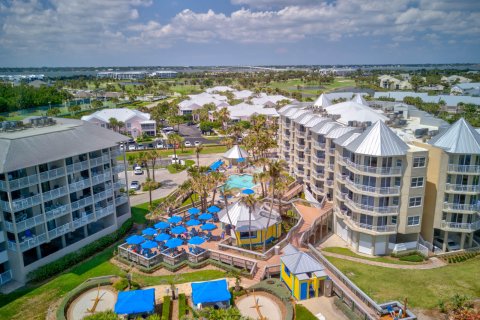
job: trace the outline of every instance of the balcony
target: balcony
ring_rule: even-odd
[[[447,191],[462,192],[479,193],[480,191],[480,185],[471,185],[453,184],[449,184],[447,183],[445,187],[446,192]]]
[[[34,236],[24,240],[23,241],[19,243],[21,253],[22,252],[31,249],[47,241],[47,237],[45,233],[42,233],[42,234]],[[13,251],[17,251],[17,247],[16,243],[12,241],[8,241],[8,249],[12,250]]]
[[[480,174],[480,165],[463,165],[453,164],[449,164],[448,167],[447,171],[451,173],[463,173]]]
[[[109,215],[113,213],[114,212],[114,208],[113,204],[112,204],[107,205],[109,206],[96,208],[95,214],[97,219],[99,219]]]
[[[45,222],[45,217],[42,213],[33,217],[22,220],[20,220],[15,223],[16,225],[16,231],[19,232],[23,231],[27,229],[32,228],[37,225],[41,224]],[[11,232],[15,232],[14,227],[12,222],[6,221],[5,222],[5,226],[7,230]]]
[[[313,163],[321,165],[323,166],[325,162],[325,157],[318,157],[315,155],[316,156],[312,156],[312,162],[315,162]]]
[[[117,190],[123,188],[125,189],[126,188],[126,184],[125,181],[118,181],[114,183],[114,189]]]
[[[326,182],[327,186],[332,187],[333,185],[333,183],[334,181],[330,179],[327,179]]]
[[[7,191],[7,188],[6,181],[2,180],[0,180],[0,190],[5,191]]]
[[[43,182],[51,180],[65,175],[66,172],[65,167],[62,167],[58,168],[43,172],[39,174],[41,182]]]
[[[305,163],[305,158],[303,157],[297,156],[296,158],[298,163]]]
[[[125,166],[122,164],[117,164],[113,169],[113,173],[116,174],[123,172],[125,172]]]
[[[345,219],[346,222],[351,225],[355,228],[363,230],[370,231],[373,233],[396,233],[397,229],[397,225],[373,225],[359,222],[352,219],[351,217],[344,215]]]
[[[12,274],[11,270],[9,270],[0,274],[0,285],[2,285],[12,280]]]
[[[128,202],[128,197],[126,196],[120,196],[115,198],[115,203],[117,206]]]
[[[343,202],[346,199],[348,194],[344,192],[339,191],[338,189],[335,193],[338,199],[342,200]]]
[[[0,207],[2,210],[10,212],[11,211],[10,208],[9,202],[1,200],[0,201]]]
[[[345,198],[344,196],[345,201],[345,205],[351,209],[352,210],[358,212],[360,211],[367,214],[373,214],[371,213],[382,214],[398,214],[399,208],[399,206],[372,206],[359,203],[354,201],[350,198],[346,196]]]
[[[333,147],[329,148],[330,155],[331,153],[332,155],[336,153],[335,152],[336,148],[334,147]]]
[[[350,178],[347,177],[345,181],[347,182],[346,184],[347,188],[353,189],[354,192],[367,193],[386,195],[399,195],[400,193],[400,187],[377,187],[369,186],[353,182]]]
[[[82,226],[86,225],[91,222],[95,220],[95,214],[94,216],[93,212],[84,212],[84,215],[81,217],[77,219],[73,220],[72,224],[73,228],[73,229],[77,229]]]
[[[468,232],[472,232],[480,229],[480,220],[476,221],[472,223],[466,223],[446,222],[445,220],[441,220],[441,229],[445,230],[446,231]]]
[[[111,177],[111,176],[110,172],[107,172],[98,174],[92,176],[92,185],[95,185],[110,179]]]
[[[84,207],[88,205],[92,205],[93,199],[93,197],[92,196],[88,196],[78,200],[71,203],[71,210],[74,211]]]
[[[480,205],[478,204],[464,204],[452,203],[444,202],[443,207],[444,210],[451,211],[459,212],[460,211],[472,212],[476,212],[480,211]]]
[[[299,151],[304,151],[306,148],[306,144],[302,144],[298,143],[296,145],[296,149]]]
[[[318,149],[323,150],[325,149],[325,143],[322,143],[317,141],[313,141],[313,143],[312,143],[314,147]]]
[[[337,179],[343,183],[345,183],[348,176],[345,174],[341,174],[337,173],[336,176]]]
[[[45,215],[47,220],[50,220],[61,216],[69,212],[70,210],[70,205],[66,204],[64,205],[56,205],[48,207],[46,205],[45,210]]]
[[[334,170],[334,164],[327,164],[329,165],[325,166],[326,170],[331,171],[333,172]]]
[[[113,190],[111,189],[109,189],[98,193],[94,195],[94,201],[97,202],[98,202],[108,197],[114,196],[113,195]]]
[[[90,165],[92,168],[103,164],[109,162],[109,158],[110,159],[108,155],[104,155],[91,159],[90,160]]]
[[[325,193],[324,189],[315,185],[311,185],[311,187],[312,191],[313,191],[318,194],[324,195]]]
[[[86,161],[79,162],[69,165],[67,165],[67,172],[70,173],[86,170],[89,168],[89,162],[88,160],[84,160]]]
[[[297,130],[296,132],[296,136],[299,137],[305,137],[303,138],[307,137],[307,131],[303,131]]]
[[[14,211],[19,211],[33,206],[38,205],[42,202],[41,196],[39,194],[25,198],[23,198],[12,201],[12,207]]]
[[[120,156],[123,156],[123,151],[119,149],[117,149],[111,152],[112,158],[116,158]]]
[[[28,187],[32,185],[38,184],[39,180],[39,178],[37,174],[33,174],[28,176],[12,180],[8,182],[11,191],[16,190],[22,188]],[[6,191],[6,182],[2,182],[5,184],[4,189],[0,183],[0,188]]]
[[[63,196],[67,194],[68,191],[66,186],[63,186],[43,193],[43,202],[55,199]]]
[[[69,190],[71,193],[74,192],[81,190],[82,190],[91,186],[90,180],[89,178],[85,178],[87,179],[80,180],[76,182],[69,184]]]
[[[70,222],[56,228],[49,231],[48,230],[48,235],[50,239],[53,239],[60,236],[72,231],[73,231],[72,225]]]
[[[343,162],[345,165],[354,169],[358,172],[368,173],[372,174],[381,175],[401,175],[402,171],[402,167],[383,167],[367,166],[358,164],[352,161],[347,157],[341,157],[339,162]]]
[[[305,173],[306,172],[302,169],[295,168],[294,171],[294,173],[298,176],[303,176]]]

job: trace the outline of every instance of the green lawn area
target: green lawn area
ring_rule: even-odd
[[[296,304],[295,307],[295,319],[308,320],[317,320],[317,317],[310,312],[307,308],[302,305],[298,304]]]
[[[175,86],[171,86],[170,89],[171,91],[181,93],[179,94],[186,95],[191,94],[200,93],[202,90],[199,85],[173,85]]]
[[[149,213],[149,203],[147,202],[145,203],[134,206],[131,207],[132,218],[133,218],[134,223],[140,224],[144,224],[148,221],[145,217],[146,214]],[[153,200],[152,203],[154,206],[158,206],[164,199],[165,198],[161,198],[159,199]]]
[[[183,171],[187,168],[190,167],[195,164],[195,161],[193,160],[185,160],[185,166],[176,166],[172,164],[168,165],[167,168],[170,174],[175,174]]]
[[[366,260],[386,263],[395,264],[409,265],[414,264],[421,264],[421,262],[416,262],[402,261],[396,258],[387,256],[385,257],[367,257],[360,255],[357,254],[353,252],[349,249],[348,248],[336,247],[328,247],[321,250],[324,251],[339,254],[346,256],[358,258]]]
[[[182,204],[181,206],[183,206],[188,205],[192,203],[192,198],[195,202],[199,201],[199,195],[197,193],[193,193],[192,197],[190,197],[185,200]]]
[[[462,263],[452,264],[440,268],[427,270],[396,269],[386,268],[356,263],[346,260],[330,257],[326,258],[337,267],[347,276],[376,301],[380,303],[394,300],[403,301],[404,297],[408,297],[409,305],[416,308],[427,309],[431,309],[436,307],[439,300],[449,298],[457,293],[475,297],[480,297],[480,281],[477,280],[480,273],[480,255],[475,258]]]
[[[320,84],[317,82],[311,82],[305,83],[300,79],[291,79],[287,81],[270,82],[269,87],[273,88],[277,88],[291,92],[299,91],[299,92],[307,94],[317,94],[321,92],[327,92],[339,88],[344,87],[355,86],[355,81],[347,78],[337,77],[332,83],[328,84]],[[319,86],[323,88],[312,89],[307,87],[317,87]],[[296,88],[300,85],[299,89]]]
[[[204,146],[202,152],[199,153],[202,154],[206,154],[223,153],[227,151],[227,150],[226,146],[220,145],[221,146],[216,145],[218,146]],[[196,155],[195,152],[195,148],[184,148],[184,150],[182,153],[181,149],[177,150],[176,149],[177,156],[187,156]],[[159,150],[160,157],[162,158],[166,158],[171,155],[173,155],[173,149],[170,149],[166,150]],[[133,151],[131,152],[127,152],[127,159],[129,155],[133,155],[142,151]],[[116,160],[123,160],[123,156],[119,156]]]

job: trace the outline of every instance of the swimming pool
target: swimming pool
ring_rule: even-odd
[[[253,181],[253,176],[248,174],[243,174],[245,175],[233,175],[229,176],[225,185],[226,185],[228,189],[238,188],[240,189],[251,188],[255,185]]]

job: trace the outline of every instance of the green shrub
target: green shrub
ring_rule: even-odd
[[[79,250],[66,255],[59,259],[51,263],[45,265],[29,273],[27,278],[31,281],[36,282],[45,280],[64,271],[78,263],[92,256],[113,244],[123,237],[132,228],[133,224],[132,219],[128,219],[120,228],[111,234],[105,236],[85,246]]]
[[[179,308],[179,318],[182,319],[187,313],[187,304],[186,297],[184,293],[180,293],[182,294],[179,294],[178,302]]]
[[[424,261],[424,257],[420,255],[414,254],[413,255],[405,256],[399,258],[400,261],[419,262],[420,262]]]
[[[113,287],[118,291],[123,291],[127,289],[128,287],[128,280],[125,278],[121,278],[113,283]],[[131,290],[135,290],[140,288],[140,286],[137,282],[131,281]]]
[[[142,191],[156,190],[157,189],[161,186],[161,183],[156,181],[146,181],[146,182],[142,184]]]
[[[163,300],[162,309],[162,315],[161,319],[164,320],[170,320],[171,306],[171,297],[169,296],[164,296]]]

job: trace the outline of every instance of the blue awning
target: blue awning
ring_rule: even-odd
[[[182,221],[182,217],[178,216],[173,216],[169,218],[168,221],[169,223],[173,223],[174,224],[178,223]]]
[[[170,235],[165,233],[162,233],[158,235],[155,238],[156,241],[165,241],[170,239],[171,237]]]
[[[196,226],[201,224],[202,223],[198,220],[194,219],[190,219],[190,220],[186,222],[186,226]]]
[[[210,167],[210,168],[212,171],[216,171],[219,167],[223,165],[223,161],[221,160],[217,160],[217,161],[213,163]]]
[[[176,238],[170,238],[165,244],[166,247],[171,249],[183,245],[183,240]]]
[[[142,232],[142,234],[146,235],[151,236],[155,235],[157,232],[155,229],[151,228],[146,228],[148,229],[144,229]]]
[[[153,289],[138,290],[119,292],[118,294],[117,301],[114,308],[114,312],[117,314],[125,314],[129,315],[133,314],[150,313],[154,311],[155,301],[155,289],[151,288]]]
[[[206,240],[198,236],[195,236],[193,237],[187,242],[191,245],[200,245],[204,243],[205,241]]]
[[[221,279],[219,280],[204,282],[191,283],[192,291],[192,296],[193,304],[196,305],[199,303],[203,304],[208,303],[212,303],[230,301],[231,295],[228,289],[228,285],[226,279]]]
[[[212,214],[208,213],[202,213],[198,218],[201,220],[209,220],[213,218]]]
[[[207,231],[216,229],[216,225],[211,223],[207,223],[203,225],[200,228],[203,230],[207,230]]]
[[[154,241],[148,240],[141,244],[142,249],[151,249],[156,247],[159,245]]]

